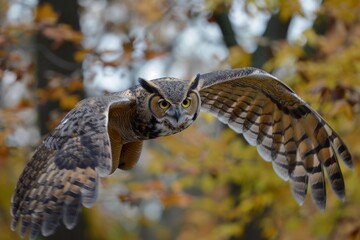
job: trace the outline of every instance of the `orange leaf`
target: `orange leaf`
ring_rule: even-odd
[[[27,99],[21,99],[21,101],[19,102],[17,107],[21,109],[22,108],[28,108],[33,106],[33,104],[31,100]]]
[[[51,93],[51,95],[50,95],[52,100],[56,100],[66,98],[66,93],[64,88],[62,87],[57,87],[59,88],[55,88]]]
[[[47,90],[40,88],[36,90],[36,95],[40,103],[42,103],[48,100],[49,96],[49,92]]]
[[[70,25],[66,24],[59,24],[58,29],[59,27],[60,32],[63,34],[63,38],[66,40],[76,43],[80,43],[82,41],[83,37],[82,33],[78,31],[75,31]]]
[[[191,197],[185,194],[180,194],[173,193],[169,194],[161,196],[161,200],[165,207],[175,206],[182,207],[188,207],[191,202]]]
[[[1,132],[0,133],[0,146],[5,144],[5,133]]]
[[[42,32],[44,36],[55,41],[55,42],[60,43],[64,41],[70,41],[74,43],[79,44],[81,41],[83,37],[82,33],[73,30],[71,26],[66,24],[60,24],[57,26],[48,27],[44,27]]]
[[[72,92],[80,90],[83,90],[84,86],[82,80],[80,79],[76,79],[74,80],[69,83],[68,90]]]
[[[144,55],[145,55],[145,59],[147,59],[147,60],[159,57],[161,57],[167,54],[167,52],[163,51],[159,51],[145,50]]]

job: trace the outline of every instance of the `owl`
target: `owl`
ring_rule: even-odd
[[[345,144],[336,132],[326,123],[324,119],[287,86],[275,77],[264,71],[254,68],[240,68],[197,75],[192,81],[166,77],[149,81],[139,78],[139,85],[124,91],[82,100],[63,119],[59,124],[43,141],[25,167],[16,186],[11,203],[12,231],[20,221],[20,235],[23,236],[29,230],[30,240],[41,234],[47,236],[53,233],[62,221],[69,230],[76,225],[81,206],[91,207],[97,198],[99,177],[104,177],[114,172],[117,168],[125,170],[131,169],[139,159],[144,140],[175,134],[189,127],[199,116],[200,111],[209,112],[236,132],[243,135],[248,143],[256,147],[258,152],[265,161],[271,162],[274,170],[282,179],[289,181],[294,198],[299,204],[303,203],[309,184],[313,201],[321,210],[326,206],[325,171],[333,191],[343,200],[345,193],[344,182],[338,161],[339,156],[349,168],[353,168],[352,158]]]

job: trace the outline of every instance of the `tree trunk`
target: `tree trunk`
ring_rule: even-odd
[[[63,42],[60,46],[54,47],[54,43],[53,40],[45,37],[40,30],[36,35],[37,53],[37,88],[46,90],[49,82],[49,78],[46,73],[53,72],[62,76],[66,77],[70,76],[76,72],[81,72],[81,65],[74,60],[74,54],[77,48],[77,44],[69,41]],[[67,1],[49,0],[39,0],[39,7],[43,4],[50,4],[52,7],[59,15],[58,23],[70,25],[74,31],[75,30],[80,31],[80,27],[78,11],[78,3],[74,0]],[[50,119],[50,114],[55,111],[61,111],[58,102],[50,99],[44,103],[38,106],[38,121],[41,135],[47,134],[49,130],[47,126]],[[79,240],[86,239],[84,218],[80,215],[79,222],[73,230],[69,231],[62,225],[54,234],[47,238],[52,240],[75,239]],[[80,99],[84,96],[83,90],[72,94],[78,94]]]
[[[43,35],[42,32],[38,32],[36,37],[37,49],[37,85],[39,89],[46,89],[49,79],[45,76],[49,71],[58,73],[64,76],[69,76],[75,72],[81,71],[81,65],[74,60],[74,54],[77,48],[75,43],[68,41],[63,42],[61,45],[55,48],[53,40],[50,39]],[[61,23],[69,25],[75,30],[80,31],[80,27],[77,1],[39,0],[39,6],[46,3],[51,5],[55,11],[59,14],[59,18],[58,23]],[[46,134],[49,130],[47,127],[50,113],[55,110],[60,110],[58,102],[52,101],[48,101],[44,104],[39,105],[38,110],[39,126],[41,135]],[[78,92],[81,98],[85,97],[83,92]]]
[[[289,25],[291,19],[289,19],[285,22],[280,19],[279,14],[273,14],[267,24],[267,27],[265,31],[262,36],[263,38],[267,40],[267,42],[277,41],[279,40],[286,39]],[[252,58],[252,66],[255,67],[261,68],[267,61],[273,57],[271,46],[269,44],[264,46],[263,45],[259,45],[255,52],[253,53]]]

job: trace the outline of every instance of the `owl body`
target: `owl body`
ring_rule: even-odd
[[[298,203],[302,204],[309,188],[313,201],[320,209],[324,209],[326,204],[325,171],[334,192],[343,200],[345,193],[345,186],[337,158],[341,159],[352,169],[352,158],[344,142],[322,117],[277,78],[261,70],[253,68],[236,69],[200,74],[192,81],[172,78],[162,78],[151,81],[139,79],[139,85],[124,91],[103,96],[85,99],[69,112],[54,130],[48,135],[37,149],[21,175],[13,195],[11,208],[12,220],[11,228],[15,230],[19,222],[21,237],[29,230],[30,240],[41,234],[47,236],[53,233],[61,222],[70,230],[76,225],[81,205],[91,208],[97,197],[98,179],[112,173],[119,168],[125,170],[131,169],[140,157],[143,141],[180,132],[189,127],[197,118],[201,110],[209,112],[232,129],[243,136],[250,144],[255,146],[263,159],[272,163],[275,172],[283,179],[289,181],[293,195]]]

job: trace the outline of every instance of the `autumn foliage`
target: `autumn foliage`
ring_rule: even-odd
[[[9,213],[11,196],[18,177],[36,145],[41,141],[39,125],[51,130],[84,95],[95,95],[127,88],[136,83],[137,77],[150,78],[169,76],[191,78],[196,74],[221,69],[251,66],[261,48],[266,50],[261,54],[269,57],[261,67],[282,79],[326,119],[343,138],[352,153],[355,164],[354,172],[342,167],[346,185],[346,200],[342,203],[328,187],[327,209],[323,212],[319,211],[308,196],[301,208],[292,197],[289,185],[277,176],[269,163],[263,161],[254,148],[248,145],[242,138],[206,113],[188,131],[147,143],[138,166],[127,172],[119,170],[112,176],[102,180],[99,200],[92,209],[82,209],[85,226],[81,231],[85,239],[175,239],[181,240],[206,239],[360,239],[360,192],[357,188],[360,178],[360,54],[360,2],[356,0],[294,1],[221,1],[211,0],[201,1],[131,0],[106,2],[91,0],[78,1],[82,30],[78,30],[62,20],[62,14],[52,5],[53,1],[42,1],[37,5],[27,5],[21,1],[0,1],[0,229],[0,239],[20,239],[9,227],[11,218]],[[276,31],[269,31],[269,35],[254,32],[255,20],[262,19],[263,29],[276,29],[269,19],[290,23],[287,30],[288,35],[297,17],[307,22],[306,28],[294,38],[275,37]],[[35,55],[42,51],[52,63],[68,71],[48,70],[40,74],[46,79],[46,86],[40,86],[37,77],[39,66]],[[66,61],[53,54],[67,43],[73,46],[72,59]],[[45,123],[38,118],[40,107],[50,102],[54,104]],[[231,31],[225,31],[219,21],[221,14],[229,19]],[[49,46],[45,49],[37,41],[39,35],[48,40]],[[232,37],[238,42],[235,46],[226,46],[224,39]],[[317,6],[311,11],[305,7],[310,3]],[[228,36],[225,32],[233,32],[233,36]]]

